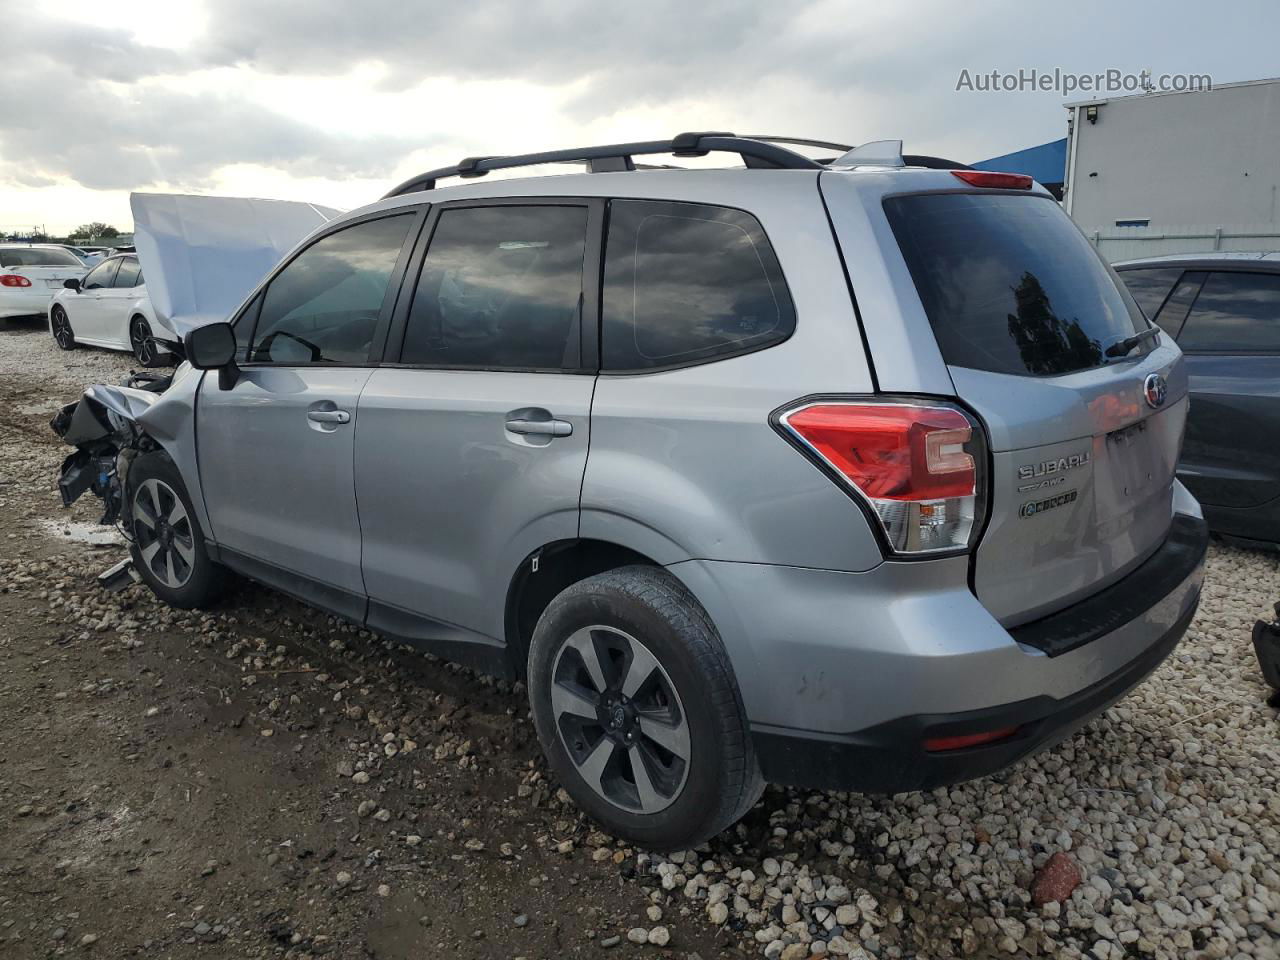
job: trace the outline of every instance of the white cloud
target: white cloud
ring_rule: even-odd
[[[1110,67],[1210,72],[1220,81],[1271,73],[1272,43],[1280,8],[1264,0],[1241,3],[1206,25],[1191,2],[1114,4],[1080,0],[1069,10],[1003,0],[958,6],[938,0],[899,5],[813,0],[781,4],[753,0],[649,0],[642,4],[584,0],[495,0],[473,5],[391,0],[123,0],[95,7],[76,0],[36,0],[6,22],[5,94],[0,104],[0,221],[43,222],[59,230],[89,219],[127,220],[127,189],[180,189],[297,197],[348,208],[375,198],[401,178],[472,155],[667,136],[688,128],[799,135],[854,142],[900,136],[910,150],[975,160],[1064,135],[1065,114],[1055,94],[978,95],[954,90],[959,71],[1061,66],[1079,72]],[[1231,44],[1213,44],[1215,30]]]

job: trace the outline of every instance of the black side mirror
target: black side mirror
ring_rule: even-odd
[[[81,279],[70,278],[65,280],[64,279],[63,287],[78,292],[81,290]]]
[[[219,370],[219,385],[221,389],[229,389],[235,384],[239,371],[235,362],[236,342],[234,331],[229,323],[214,323],[195,328],[185,336],[183,343],[187,360],[198,370]]]

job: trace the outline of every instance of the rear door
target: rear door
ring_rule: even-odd
[[[889,197],[883,204],[956,393],[986,424],[991,446],[990,514],[974,560],[974,587],[983,604],[1007,625],[1025,622],[1060,608],[1122,577],[1160,547],[1171,523],[1173,477],[1187,409],[1184,367],[1170,338],[1150,336],[1126,349],[1123,341],[1150,328],[1131,296],[1053,199],[1035,194],[948,192]]]
[[[303,582],[325,588],[324,605],[358,619],[364,616],[365,593],[360,568],[360,528],[354,489],[354,438],[358,418],[357,401],[381,352],[418,214],[410,211],[368,218],[327,233],[307,246],[277,273],[236,323],[237,340],[248,345],[235,384],[225,389],[218,374],[204,376],[197,406],[197,437],[200,477],[214,537],[229,563],[260,579],[296,593]]]
[[[363,573],[370,599],[369,624],[403,636],[497,644],[503,636],[503,600],[512,575],[531,552],[546,543],[577,537],[579,497],[588,448],[590,407],[597,363],[598,255],[603,209],[600,201],[558,200],[445,204],[435,208],[414,293],[392,331],[388,363],[373,373],[360,399],[355,455],[356,489],[363,534]]]
[[[1280,376],[1280,273],[1239,270],[1188,273],[1182,282],[1193,289],[1194,302],[1173,314],[1179,326],[1178,341],[1187,357],[1192,403],[1179,475],[1199,500],[1211,506],[1238,508],[1258,507],[1280,496]],[[1240,517],[1245,526],[1231,532],[1248,537],[1247,516]],[[1198,276],[1204,284],[1190,282]]]

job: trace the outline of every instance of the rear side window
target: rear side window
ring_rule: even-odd
[[[308,247],[272,279],[265,292],[249,357],[251,361],[292,365],[312,363],[338,363],[357,364],[367,362],[390,279],[414,215],[402,214],[356,224],[325,236]]]
[[[1188,351],[1229,353],[1234,352],[1280,352],[1280,274],[1236,272],[1211,272],[1200,291],[1182,329],[1178,344]]]
[[[414,296],[400,359],[405,364],[496,369],[560,370],[580,368],[580,321],[588,209],[584,206],[501,205],[490,207],[465,207],[443,210],[434,229]]]
[[[82,262],[68,250],[57,248],[11,248],[0,250],[0,267],[47,266],[60,266],[83,267]]]
[[[602,367],[611,371],[633,371],[715,360],[769,346],[787,338],[795,328],[795,313],[776,257],[758,221],[749,214],[728,208],[688,203],[619,200],[611,201],[604,275],[602,331]]]
[[[138,260],[130,258],[124,258],[121,263],[113,283],[114,288],[132,288],[140,282],[141,273]]]
[[[1182,267],[1126,270],[1118,272],[1130,293],[1148,318],[1155,319],[1163,303],[1182,273]]]
[[[1051,198],[997,194],[924,194],[886,199],[885,211],[913,278],[946,364],[1006,374],[1044,376],[1065,374],[1102,365],[1106,347],[1147,327],[1135,302],[1067,216]]]

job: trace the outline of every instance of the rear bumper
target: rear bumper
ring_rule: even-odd
[[[934,576],[955,579],[948,562],[907,565],[913,569],[838,575],[824,570],[773,576],[800,593],[794,608],[769,600],[758,569],[741,573],[754,596],[733,589],[734,604],[714,590],[729,581],[723,571],[714,586],[686,571],[686,580],[720,626],[743,693],[757,754],[766,780],[796,786],[892,793],[929,788],[989,775],[1066,737],[1129,692],[1169,655],[1185,632],[1198,606],[1209,530],[1199,515],[1178,514],[1166,544],[1119,583],[1064,611],[1009,631],[989,615],[965,585],[930,582]],[[932,753],[924,748],[926,738],[960,736],[1016,727],[1009,738],[981,746]],[[826,608],[813,612],[820,596]]]
[[[0,318],[6,318],[30,316],[41,316],[47,313],[54,291],[33,288],[34,292],[26,291],[8,290],[0,299]]]
[[[964,713],[911,715],[844,737],[821,737],[753,730],[754,747],[766,781],[797,786],[876,793],[893,793],[930,789],[990,775],[1061,741],[1122,698],[1167,658],[1184,634],[1197,608],[1194,604],[1168,632],[1142,654],[1106,679],[1065,699],[1041,697]],[[952,736],[1016,726],[1014,736],[989,745],[932,753],[922,748],[925,737]]]

